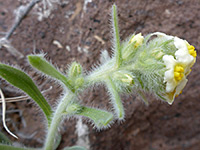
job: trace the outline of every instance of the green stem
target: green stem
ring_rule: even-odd
[[[53,150],[54,148],[54,146],[56,134],[58,130],[58,128],[60,124],[63,114],[68,105],[71,101],[72,100],[74,99],[75,95],[74,93],[70,92],[69,92],[67,96],[60,101],[53,116],[50,127],[49,127],[46,140],[44,147],[44,150]]]
[[[96,70],[95,70],[85,77],[85,82],[86,84],[91,83],[89,84],[94,83],[92,84],[104,81],[107,77],[107,76],[116,70],[116,69],[113,64],[114,63],[113,59],[111,60],[110,60],[105,64],[101,66],[101,67]]]
[[[115,43],[114,47],[116,52],[116,64],[115,64],[118,69],[119,67],[120,66],[122,62],[122,58],[121,49],[120,42],[119,29],[118,25],[117,10],[115,3],[112,8],[112,16],[113,24],[113,28],[114,36],[113,34],[114,38],[114,45]]]
[[[114,106],[114,108],[118,118],[121,119],[125,118],[124,117],[124,110],[123,105],[121,101],[120,95],[118,93],[117,89],[115,85],[110,77],[108,77],[107,80],[106,84],[107,84],[108,89],[111,95],[111,99]]]
[[[104,82],[107,78],[110,75],[117,71],[124,70],[130,70],[131,67],[131,70],[134,70],[134,66],[132,64],[127,67],[126,66],[122,66],[119,68],[115,68],[113,64],[112,66],[113,62],[113,59],[111,60],[107,63],[102,66],[97,70],[94,71],[85,77],[85,84],[87,85],[91,85],[91,83],[95,84],[94,83]]]

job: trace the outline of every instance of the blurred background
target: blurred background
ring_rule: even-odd
[[[95,63],[99,63],[100,51],[106,49],[111,55],[110,10],[114,2],[118,7],[118,14],[121,40],[125,40],[130,34],[142,32],[143,35],[158,31],[185,39],[191,44],[195,46],[198,54],[199,54],[200,42],[200,0],[194,0],[107,0],[44,0],[35,6],[23,20],[9,39],[12,46],[25,56],[21,59],[8,51],[9,48],[3,47],[0,50],[0,61],[4,63],[20,67],[28,73],[36,82],[42,91],[53,85],[53,89],[45,93],[45,96],[54,107],[61,96],[62,90],[60,86],[53,81],[46,78],[35,72],[28,64],[26,55],[33,53],[45,53],[47,58],[64,73],[67,69],[69,64],[76,60],[82,64],[85,70],[90,70]],[[189,81],[183,92],[175,101],[171,106],[166,103],[156,99],[150,95],[149,98],[150,103],[147,107],[136,94],[129,96],[122,95],[122,99],[126,110],[126,116],[123,122],[116,122],[109,128],[105,130],[99,131],[93,128],[93,125],[84,120],[81,124],[85,130],[84,136],[80,137],[77,128],[77,119],[73,118],[63,121],[63,125],[60,129],[62,134],[62,140],[58,150],[68,146],[80,144],[83,140],[90,150],[198,150],[200,146],[200,67],[199,60],[200,56],[198,55],[196,64],[193,66],[191,74],[189,76]],[[0,126],[0,130],[18,144],[22,144],[28,147],[42,147],[45,135],[44,117],[32,100],[27,101],[7,103],[7,110],[6,119],[9,129],[19,137],[18,141],[6,133],[1,122]],[[5,33],[9,30],[14,22],[17,8],[28,3],[32,0],[0,0],[0,38],[4,37]],[[92,89],[87,89],[81,96],[83,103],[89,106],[112,110],[108,96],[103,86],[99,86]],[[11,97],[25,94],[0,79],[0,86],[6,97]]]

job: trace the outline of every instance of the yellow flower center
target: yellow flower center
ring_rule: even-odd
[[[198,56],[197,55],[196,50],[195,52],[195,47],[191,45],[187,44],[187,47],[190,54],[191,55],[194,57]]]
[[[174,77],[176,81],[178,81],[182,80],[182,79],[184,76],[184,68],[180,65],[176,65],[174,69]]]

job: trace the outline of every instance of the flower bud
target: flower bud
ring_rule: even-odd
[[[74,103],[70,105],[66,108],[66,113],[70,114],[74,114],[79,112],[83,109],[82,108],[79,104]]]
[[[141,45],[142,45],[142,44],[144,40],[144,38],[140,32],[139,34],[133,35],[131,39],[130,38],[130,43],[131,43],[135,42],[134,47],[136,48]]]
[[[120,82],[125,83],[125,84],[130,86],[134,84],[134,81],[132,75],[128,74],[130,73],[126,73],[119,71],[115,72],[113,74],[113,79]]]
[[[163,57],[164,53],[159,49],[154,49],[152,52],[152,56],[153,56],[157,59],[161,59]]]
[[[123,44],[122,42],[122,58],[126,61],[130,60],[136,53],[138,48],[139,47],[143,44],[144,38],[140,32],[139,34],[133,35],[129,40],[124,42]]]
[[[82,73],[82,67],[79,63],[75,62],[73,62],[70,67],[69,70],[69,77],[72,78],[80,76]]]

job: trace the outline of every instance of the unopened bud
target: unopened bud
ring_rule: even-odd
[[[142,44],[144,40],[144,38],[141,33],[134,35],[133,36],[130,40],[130,43],[136,42],[135,43],[134,47],[136,48],[141,45],[142,45]]]
[[[66,112],[69,114],[74,114],[81,111],[82,107],[78,104],[74,103],[70,105],[66,108]]]
[[[115,72],[113,75],[114,79],[122,82],[128,85],[133,85],[134,83],[134,81],[132,75],[128,74],[130,73],[125,73],[118,71],[119,72]]]
[[[72,77],[77,77],[82,74],[82,67],[79,63],[75,62],[73,62],[70,67],[69,72],[69,77],[74,78]]]
[[[161,59],[164,55],[164,54],[161,50],[157,49],[153,50],[152,51],[152,56],[153,56],[157,59]]]

